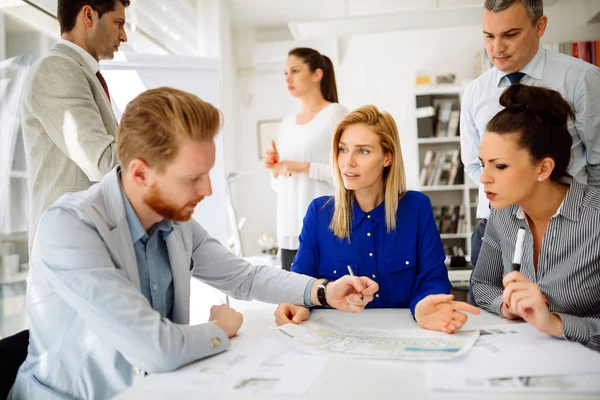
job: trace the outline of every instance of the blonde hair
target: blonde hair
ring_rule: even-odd
[[[215,107],[190,93],[167,87],[162,87],[146,91],[139,95],[128,104],[120,122],[116,141],[118,158],[125,171],[131,161],[135,159],[141,159],[159,172],[163,172],[168,164],[174,160],[179,150],[179,143],[182,138],[187,138],[197,141],[212,141],[222,127],[222,113]]]
[[[396,213],[399,201],[406,191],[406,183],[405,172],[397,127],[394,120],[388,112],[380,112],[374,105],[366,105],[351,112],[338,124],[333,135],[332,148],[332,164],[334,179],[336,186],[334,198],[334,213],[329,227],[337,237],[350,239],[352,216],[352,204],[354,200],[354,193],[344,187],[341,172],[338,166],[339,143],[342,135],[346,128],[352,125],[361,124],[368,126],[378,137],[384,153],[391,155],[391,165],[384,168],[383,174],[384,184],[385,218],[388,232],[396,229]]]

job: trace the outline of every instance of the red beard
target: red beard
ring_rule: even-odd
[[[149,190],[144,196],[144,203],[159,215],[168,220],[182,222],[189,221],[193,214],[193,208],[188,208],[188,206],[193,206],[201,201],[204,197],[202,196],[196,201],[188,203],[181,207],[179,207],[165,200],[157,186],[154,183],[149,189]]]

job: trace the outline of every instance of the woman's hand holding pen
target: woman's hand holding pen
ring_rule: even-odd
[[[465,311],[474,314],[480,314],[479,309],[467,303],[458,301],[453,301],[454,296],[446,294],[438,294],[434,295],[429,295],[418,302],[415,308],[415,319],[420,326],[426,329],[444,332],[450,334],[459,330],[467,322],[467,315],[459,311]]]
[[[275,141],[271,140],[271,148],[265,151],[262,157],[264,167],[270,170],[273,176],[276,177],[279,175],[290,176],[294,173],[308,173],[310,169],[310,163],[306,162],[286,161],[280,161],[279,155]]]
[[[326,299],[328,304],[332,307],[345,312],[357,313],[363,311],[366,305],[373,300],[375,294],[379,289],[378,284],[369,278],[362,276],[354,276],[346,275],[334,281],[330,282],[327,286],[326,293]]]
[[[264,166],[271,171],[275,178],[279,173],[278,163],[279,161],[279,156],[275,142],[272,139],[271,144],[271,149],[267,149],[263,154],[262,158]]]
[[[363,311],[366,305],[373,300],[373,296],[379,289],[378,284],[369,278],[365,277],[359,277],[347,275],[328,284],[325,291],[327,304],[332,307],[346,312],[357,313]],[[302,306],[284,303],[279,305],[275,313],[275,321],[278,326],[289,323],[298,324],[309,318],[309,310]],[[319,279],[312,284],[316,287],[320,283]],[[311,294],[311,298],[316,295]]]
[[[503,284],[505,288],[503,294],[503,301],[508,311],[509,312],[522,318],[542,332],[558,337],[563,335],[562,319],[557,315],[549,311],[547,300],[546,296],[542,293],[538,285],[528,280],[522,273],[514,271],[506,275],[503,280]]]

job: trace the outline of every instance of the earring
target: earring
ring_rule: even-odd
[[[541,177],[540,177],[538,177],[538,181],[540,181],[541,183],[542,179]]]

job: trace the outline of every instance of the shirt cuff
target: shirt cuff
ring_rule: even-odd
[[[589,341],[590,337],[590,333],[588,323],[584,318],[579,317],[567,314],[559,313],[555,313],[561,318],[563,326],[563,336],[565,339],[583,344],[585,344]]]
[[[305,288],[304,295],[304,305],[308,307],[312,306],[311,301],[311,292],[313,284],[314,283],[316,279],[315,278],[311,278],[307,284]]]
[[[503,302],[502,294],[494,299],[490,305],[490,309],[489,311],[493,312],[499,315],[504,318],[503,313],[502,315],[501,309]]]

